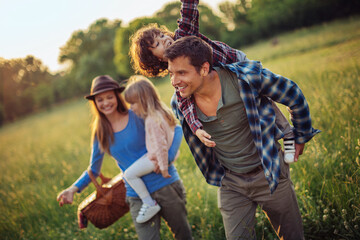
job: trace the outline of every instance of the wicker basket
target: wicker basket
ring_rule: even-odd
[[[78,209],[78,215],[79,227],[83,228],[87,226],[87,219],[96,227],[100,229],[106,228],[111,225],[130,210],[125,200],[126,196],[126,190],[124,181],[121,173],[111,179],[105,177],[100,173],[100,177],[102,181],[101,187],[98,183],[91,170],[87,170],[92,181],[96,188],[96,191],[91,194],[79,204]]]

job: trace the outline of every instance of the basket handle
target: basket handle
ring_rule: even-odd
[[[105,196],[105,193],[102,188],[97,181],[92,171],[90,170],[92,169],[88,169],[88,173],[90,178],[92,182],[95,186],[97,190],[97,191],[100,195]],[[102,176],[101,172],[100,175],[101,176]]]

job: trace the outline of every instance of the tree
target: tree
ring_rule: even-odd
[[[230,29],[234,29],[235,27],[239,25],[248,24],[249,22],[247,18],[247,15],[249,10],[252,6],[252,0],[239,0],[236,2],[232,2],[226,1],[219,4],[219,9],[223,14],[226,23],[228,24]]]
[[[236,2],[232,2],[228,1],[223,2],[219,5],[219,9],[224,17],[224,20],[228,27],[228,30],[223,32],[225,33],[222,36],[222,41],[226,42],[227,44],[236,48],[240,48],[240,47],[252,42],[258,38],[258,35],[254,28],[253,29],[252,23],[249,19],[249,12],[252,8],[253,2],[257,0],[237,0]]]
[[[220,5],[220,10],[223,14],[227,23],[231,26],[231,31],[225,33],[224,42],[237,48],[261,39],[268,38],[280,33],[302,27],[306,27],[326,21],[342,17],[346,17],[352,14],[358,14],[360,11],[360,2],[357,0],[349,0],[345,1],[337,0],[273,0],[238,0],[235,2],[225,2]]]
[[[90,87],[92,79],[98,75],[107,74],[115,78],[117,77],[116,68],[113,61],[115,55],[113,47],[114,45],[115,32],[121,25],[121,21],[117,20],[111,22],[106,19],[99,19],[89,26],[88,30],[80,30],[73,33],[71,37],[64,46],[60,48],[59,62],[63,63],[66,62],[70,63],[70,69],[68,77],[72,78],[75,82],[74,86],[79,93],[87,92]]]
[[[1,78],[0,97],[0,106],[2,122],[13,121],[19,117],[28,114],[33,111],[41,108],[45,105],[50,106],[53,102],[52,96],[53,94],[51,86],[52,75],[48,72],[48,68],[42,64],[41,60],[36,59],[32,56],[28,56],[23,59],[14,59],[8,60],[0,58],[0,74]],[[41,86],[41,90],[37,88]]]
[[[154,14],[154,18],[155,17],[162,20],[159,21],[162,21],[170,31],[175,31],[177,27],[177,21],[180,16],[180,9],[181,5],[180,1],[175,1],[177,2],[172,2],[164,5],[161,9]]]

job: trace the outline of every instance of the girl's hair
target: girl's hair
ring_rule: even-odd
[[[140,75],[136,75],[131,77],[125,90],[125,100],[129,103],[139,103],[139,114],[144,119],[149,116],[155,117],[160,124],[161,119],[165,118],[169,126],[176,126],[176,120],[174,115],[170,109],[160,100],[160,96],[157,91],[155,87],[151,81],[145,77]]]
[[[130,42],[131,42],[129,54],[131,56],[131,60],[132,66],[136,73],[139,73],[148,77],[165,76],[167,73],[168,63],[161,61],[156,57],[152,53],[149,49],[154,43],[154,38],[160,34],[164,34],[174,38],[174,33],[170,32],[165,26],[159,26],[155,23],[152,23],[137,30],[130,38]]]
[[[101,112],[97,108],[95,100],[93,101],[89,101],[93,115],[93,120],[91,125],[92,131],[91,139],[93,144],[96,135],[97,138],[99,143],[99,145],[101,152],[105,152],[109,154],[110,154],[110,146],[114,141],[113,130],[111,124],[105,115]],[[115,94],[118,105],[116,110],[120,113],[126,113],[128,112],[128,108],[122,96],[119,92],[114,90],[114,94]]]

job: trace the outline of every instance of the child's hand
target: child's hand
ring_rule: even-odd
[[[201,129],[198,129],[195,134],[196,134],[196,135],[202,143],[203,143],[208,147],[215,147],[216,145],[216,143],[215,142],[210,140],[211,136],[205,131]]]
[[[161,173],[164,178],[170,178],[171,176],[170,174],[169,176],[168,170],[161,170]]]

